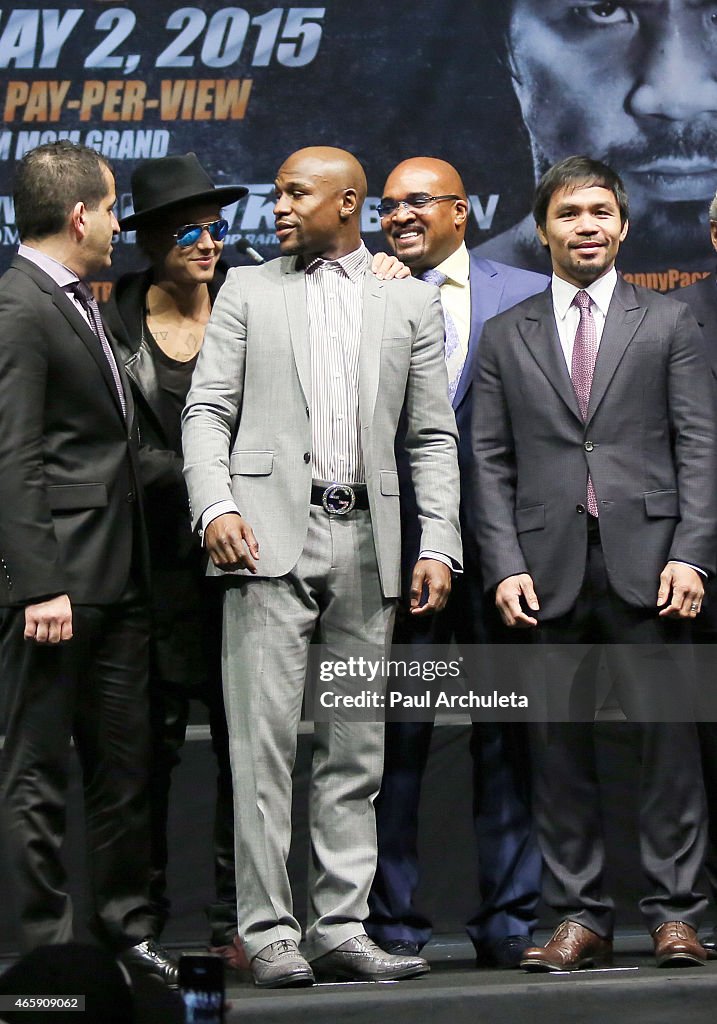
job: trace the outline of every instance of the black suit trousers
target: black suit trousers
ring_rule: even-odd
[[[666,920],[681,920],[696,927],[707,905],[697,886],[706,846],[705,806],[696,726],[689,722],[649,721],[651,707],[667,698],[667,688],[680,689],[673,675],[656,670],[653,689],[644,678],[630,679],[619,659],[613,666],[615,691],[631,724],[615,723],[615,727],[635,730],[641,772],[634,782],[638,795],[641,863],[649,884],[649,892],[639,904],[650,933]],[[570,683],[563,679],[546,680],[546,687],[573,686],[563,706],[578,710],[577,721],[543,721],[530,725],[534,791],[534,816],[544,860],[543,899],[563,917],[576,921],[606,938],[613,930],[613,902],[603,889],[605,853],[593,722],[587,721],[586,706],[594,698],[595,680],[586,661]],[[637,609],[627,605],[609,586],[601,545],[596,537],[589,546],[585,578],[576,604],[567,615],[538,625],[533,641],[552,645],[573,644],[663,645],[689,639],[683,623],[658,618],[656,609]],[[667,654],[656,665],[670,664]]]
[[[72,737],[82,769],[92,931],[109,947],[118,950],[141,941],[151,930],[148,901],[149,849],[147,782],[149,759],[149,718],[147,701],[148,621],[146,608],[136,588],[130,583],[117,603],[99,606],[73,606],[73,639],[60,645],[42,645],[24,639],[24,608],[5,609],[0,626],[3,677],[7,691],[6,736],[2,765],[2,810],[24,949],[72,939],[72,909],[61,852],[65,829],[65,807]]]

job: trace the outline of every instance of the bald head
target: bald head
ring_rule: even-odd
[[[408,205],[401,205],[391,214],[382,218],[382,228],[391,247],[398,257],[408,265],[414,274],[435,268],[459,248],[463,241],[467,224],[468,206],[465,188],[457,170],[444,160],[428,157],[416,157],[400,162],[388,176],[383,193],[383,200],[406,201]],[[422,197],[446,197],[419,207],[411,206],[411,200]]]
[[[367,192],[366,175],[361,165],[351,153],[334,147],[308,147],[295,152],[281,166],[276,179],[276,203],[274,209],[277,235],[282,253],[316,255],[335,259],[356,249],[360,243],[360,211]]]

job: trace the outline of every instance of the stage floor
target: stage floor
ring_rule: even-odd
[[[231,1006],[226,1024],[249,1021],[253,1024],[446,1024],[600,1024],[635,1021],[666,1024],[689,1018],[690,1024],[714,1024],[717,1012],[717,960],[699,968],[660,969],[655,966],[650,937],[637,931],[617,935],[614,968],[555,974],[528,974],[519,970],[475,969],[471,944],[456,936],[435,940],[424,950],[433,967],[429,975],[404,982],[319,984],[309,989],[265,991],[228,979],[227,994]],[[548,933],[538,933],[538,940],[547,939]]]
[[[692,1024],[714,1024],[717,1005],[717,960],[699,968],[657,969],[648,935],[627,931],[616,936],[614,968],[555,974],[529,974],[516,970],[504,971],[474,968],[471,945],[459,936],[442,937],[431,942],[425,951],[432,967],[430,975],[404,982],[319,984],[307,989],[260,990],[230,974],[227,978],[227,1024],[400,1024],[600,1024],[619,1024],[632,1021],[667,1024],[686,1019]],[[168,1005],[167,993],[158,982],[142,986],[142,1007],[137,1024],[180,1024],[182,1009]],[[204,951],[198,946],[177,944],[172,947],[174,953]],[[0,962],[0,971],[12,961],[8,957]],[[540,942],[549,936],[541,931],[537,937]]]

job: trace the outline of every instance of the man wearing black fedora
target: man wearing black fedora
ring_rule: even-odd
[[[168,804],[172,769],[179,763],[193,699],[201,701],[207,709],[217,769],[213,837],[215,898],[207,908],[211,945],[233,967],[241,958],[234,941],[237,932],[232,790],[227,731],[221,688],[221,585],[205,576],[205,555],[191,527],[187,494],[182,474],[180,417],[214,298],[225,277],[226,267],[219,261],[228,224],[221,216],[222,207],[241,199],[248,189],[237,185],[216,187],[194,153],[145,161],[134,170],[131,183],[134,212],[120,221],[122,230],[136,229],[138,247],[149,262],[149,268],[120,277],[105,315],[125,366],[136,405],[143,444],[140,461],[145,492],[152,575],[150,670],[150,703],[153,753],[150,780],[152,855],[150,895],[155,924],[154,933],[158,938],[168,918],[170,905],[166,890]]]

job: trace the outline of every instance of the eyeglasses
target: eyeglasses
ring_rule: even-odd
[[[404,207],[408,210],[419,210],[433,203],[449,200],[455,201],[463,198],[454,194],[435,196],[430,196],[423,193],[418,194],[410,195],[405,198],[400,200],[386,199],[382,199],[377,208],[380,217],[384,218],[392,216],[400,207]]]
[[[189,247],[196,244],[205,230],[209,232],[211,238],[215,241],[222,241],[225,237],[227,233],[229,225],[225,219],[222,218],[206,224],[187,224],[180,227],[173,235],[175,239],[176,243],[179,247]]]

